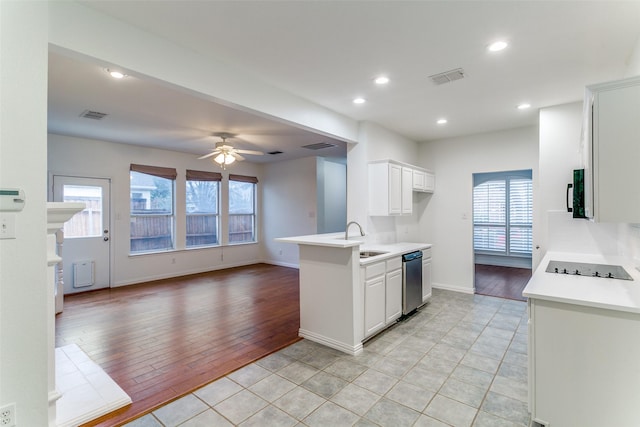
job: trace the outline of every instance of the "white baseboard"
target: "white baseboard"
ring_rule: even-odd
[[[330,347],[354,356],[359,354],[363,351],[363,347],[362,343],[358,343],[358,344],[354,346],[344,343],[335,340],[312,332],[304,330],[301,327],[299,330],[299,336],[329,347]]]
[[[273,260],[261,260],[260,262],[267,264],[290,268],[299,269],[299,264],[282,262]]]
[[[255,259],[250,261],[246,261],[215,266],[214,268],[209,267],[190,270],[185,270],[162,274],[140,277],[131,280],[123,281],[111,285],[112,289],[113,288],[148,282],[151,281],[166,279],[183,276],[221,270],[231,268],[251,265],[263,262]]]
[[[476,289],[472,288],[462,287],[437,283],[433,283],[432,286],[433,288],[464,293],[469,294],[474,294]]]

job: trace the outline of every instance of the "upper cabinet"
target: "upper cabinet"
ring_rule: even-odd
[[[370,163],[368,167],[369,180],[369,216],[411,215],[413,211],[413,191],[433,192],[435,184],[435,177],[431,172],[409,165],[389,160]]]
[[[422,192],[433,192],[435,188],[435,175],[431,172],[421,169],[414,169],[412,178],[413,182],[413,191]]]
[[[587,190],[587,210],[592,209],[587,214],[599,222],[640,223],[640,195],[637,191],[637,185],[640,181],[640,169],[637,164],[640,157],[640,77],[626,79],[587,87],[587,101],[591,107],[588,112],[587,122],[591,123],[587,147],[589,160],[587,168],[591,175],[587,174],[586,186],[592,185],[592,191]]]

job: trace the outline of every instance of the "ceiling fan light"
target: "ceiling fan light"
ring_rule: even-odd
[[[214,159],[215,162],[222,166],[224,166],[232,164],[236,160],[231,154],[227,153],[219,153]]]

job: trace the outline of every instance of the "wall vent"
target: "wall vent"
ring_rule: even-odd
[[[101,120],[109,114],[90,110],[84,110],[80,115],[80,117],[97,120]]]
[[[276,155],[284,153],[281,151],[277,150],[275,151],[268,152],[268,154],[272,155]]]
[[[459,80],[465,77],[464,71],[461,67],[453,70],[448,71],[429,76],[434,84],[439,85],[451,82],[457,80]]]
[[[301,147],[304,148],[312,150],[318,150],[328,148],[335,147],[336,145],[324,142],[320,143],[310,144]]]

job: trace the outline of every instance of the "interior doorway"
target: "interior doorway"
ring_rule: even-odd
[[[531,276],[532,268],[532,236],[533,204],[532,171],[528,170],[505,171],[473,174],[473,239],[474,261],[474,290],[479,294],[519,300],[523,300],[522,291]]]

